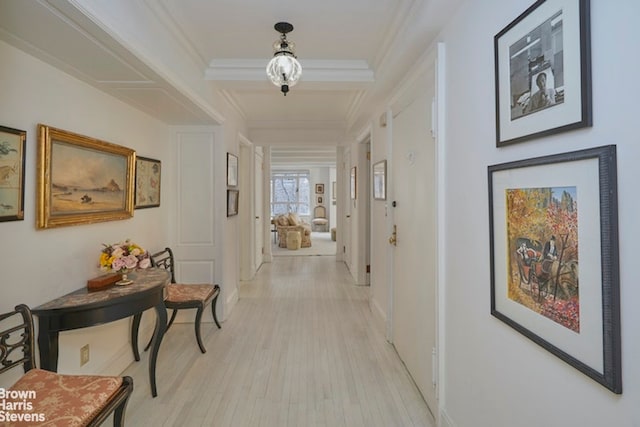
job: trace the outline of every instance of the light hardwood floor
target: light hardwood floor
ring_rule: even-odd
[[[126,422],[127,426],[346,426],[433,426],[432,416],[394,349],[374,326],[368,303],[368,287],[355,286],[344,264],[329,256],[315,257],[277,257],[272,264],[264,264],[253,281],[242,283],[239,290],[240,300],[219,331],[212,323],[203,324],[203,339],[208,353],[201,354],[196,344],[192,324],[174,324],[163,341],[158,358],[158,398],[151,398],[147,374],[147,354],[138,362],[131,365],[124,374],[134,376],[134,392],[127,407]]]

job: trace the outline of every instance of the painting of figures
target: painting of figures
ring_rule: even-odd
[[[617,394],[622,393],[620,331],[620,289],[618,257],[617,183],[616,146],[609,145],[570,152],[514,161],[488,166],[489,190],[489,203],[491,299],[491,314],[512,328]]]
[[[523,305],[536,312],[575,332],[580,332],[580,314],[578,252],[578,205],[576,187],[559,187],[555,188],[506,189],[507,210],[507,230],[509,242],[509,269],[508,298]]]

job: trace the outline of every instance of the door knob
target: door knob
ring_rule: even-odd
[[[391,235],[388,240],[389,244],[394,245],[392,246],[397,246],[397,228],[395,224],[393,227],[393,231]]]

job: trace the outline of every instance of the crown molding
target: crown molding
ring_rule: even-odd
[[[300,81],[311,82],[340,82],[371,83],[375,81],[373,71],[364,60],[318,60],[308,59],[299,61],[303,68],[303,75]],[[229,59],[215,59],[210,62],[208,67],[205,71],[205,79],[216,81],[266,81],[267,77],[265,72],[267,61],[263,59]]]

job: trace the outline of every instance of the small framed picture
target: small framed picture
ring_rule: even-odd
[[[236,187],[238,184],[238,157],[230,153],[227,153],[227,186],[232,187]]]
[[[373,194],[374,200],[386,200],[386,159],[378,162],[373,165]]]
[[[589,0],[538,0],[529,8],[494,37],[496,106],[496,143],[498,147],[592,125]]]
[[[317,204],[319,205],[323,204],[323,198],[322,196],[318,196],[317,199]]]
[[[315,187],[315,193],[318,194],[324,194],[324,184],[316,184]]]
[[[238,214],[239,197],[239,191],[230,189],[227,192],[227,217],[234,216]]]
[[[136,159],[136,173],[135,196],[135,209],[151,208],[160,206],[161,183],[161,162],[158,160],[137,156]]]
[[[354,166],[351,168],[350,179],[350,196],[353,201],[357,198],[357,168],[358,167]]]
[[[26,136],[26,131],[0,126],[0,222],[5,221],[9,221],[24,220],[24,215],[25,144]]]

